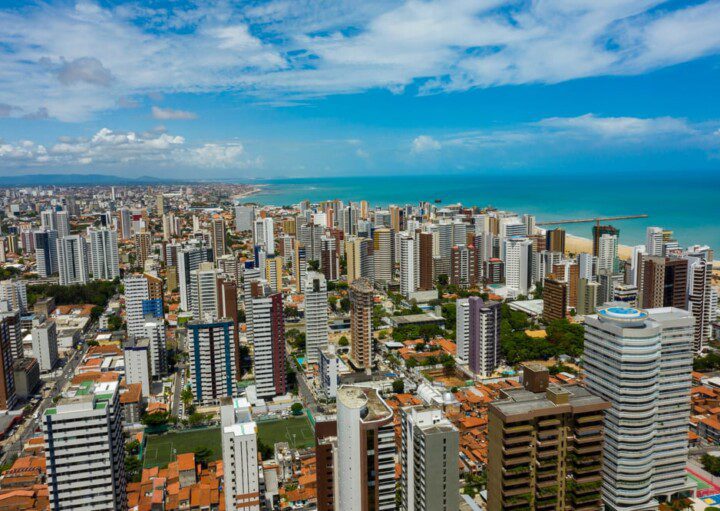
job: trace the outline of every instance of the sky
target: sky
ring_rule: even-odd
[[[553,174],[634,173],[652,175],[675,172],[717,175],[720,162],[720,0],[676,1],[630,0],[407,0],[141,1],[1,1],[0,6],[0,176],[45,173],[99,173],[116,175],[197,178],[265,178],[400,174],[532,173]]]

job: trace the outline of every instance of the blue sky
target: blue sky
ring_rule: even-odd
[[[386,174],[515,172],[520,173],[666,172],[685,171],[715,173],[720,163],[720,1],[576,0],[311,1],[307,0],[107,2],[73,1],[19,2],[0,2],[0,173],[99,173],[193,177],[284,177]]]

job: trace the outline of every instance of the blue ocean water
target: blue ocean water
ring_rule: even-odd
[[[612,174],[601,176],[545,175],[451,175],[336,177],[258,181],[265,188],[247,200],[270,205],[291,205],[303,200],[318,201],[336,199],[347,201],[367,200],[371,205],[405,204],[440,199],[444,205],[460,202],[465,205],[492,206],[501,209],[536,215],[538,222],[604,216],[647,214],[649,218],[612,222],[620,231],[620,243],[630,245],[644,243],[646,226],[657,226],[673,230],[681,246],[703,243],[720,250],[720,175],[700,176],[639,176]],[[590,238],[593,223],[564,225],[567,233]]]

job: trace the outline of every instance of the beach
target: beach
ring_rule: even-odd
[[[574,254],[583,253],[592,253],[592,239],[566,234],[565,248],[565,252]],[[632,257],[633,247],[625,245],[618,245],[618,258],[625,260],[630,260]]]

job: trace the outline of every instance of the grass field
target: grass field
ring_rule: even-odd
[[[279,420],[258,423],[258,434],[259,440],[269,447],[273,447],[275,443],[282,442],[288,442],[291,447],[301,449],[314,445],[314,439],[313,430],[307,417],[303,416]]]
[[[148,437],[144,455],[144,468],[150,468],[155,466],[164,467],[170,462],[174,461],[176,453],[193,452],[204,447],[212,451],[211,461],[222,459],[220,428],[210,428],[189,431],[176,432],[159,435],[153,435]]]

